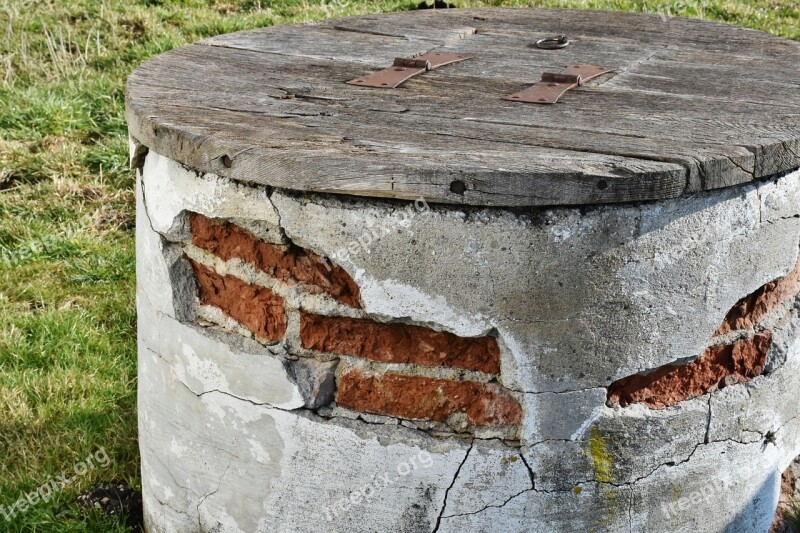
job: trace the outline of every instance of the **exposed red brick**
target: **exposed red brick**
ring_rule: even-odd
[[[201,303],[217,307],[251,331],[258,337],[270,341],[282,340],[286,332],[287,322],[283,299],[267,288],[249,284],[233,276],[219,274],[201,264],[190,260],[199,286]]]
[[[499,385],[474,382],[455,381],[397,374],[377,374],[351,368],[340,377],[337,401],[339,405],[362,412],[412,419],[443,421],[453,414],[466,413],[467,423],[478,426],[497,425],[518,425],[522,418],[522,408],[515,398]]]
[[[737,330],[748,329],[759,323],[769,316],[772,311],[797,296],[800,292],[800,260],[792,271],[783,277],[768,283],[739,301],[730,310],[715,335],[722,335]]]
[[[301,283],[312,293],[326,293],[339,302],[351,307],[360,308],[360,294],[358,286],[346,271],[316,254],[294,245],[281,246],[265,242],[246,230],[232,223],[223,220],[211,219],[199,214],[193,214],[189,217],[193,244],[208,251],[225,260],[238,259],[247,262],[271,276],[285,282]]]
[[[687,399],[703,395],[715,388],[748,381],[762,373],[771,343],[772,334],[769,330],[762,334],[730,344],[708,348],[699,359],[684,365],[667,365],[645,375],[635,375],[624,378],[613,383],[609,389],[609,401],[624,407],[632,403],[642,403],[654,408],[667,407]]]
[[[489,373],[498,373],[500,369],[500,353],[496,340],[491,337],[465,338],[446,332],[438,332],[424,327],[402,324],[385,324],[369,320],[343,317],[330,317],[306,313],[301,313],[300,335],[303,347],[312,350],[356,356],[389,363],[405,363],[429,366],[453,367]]]

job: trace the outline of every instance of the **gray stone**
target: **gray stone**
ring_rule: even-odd
[[[305,401],[304,406],[310,409],[316,409],[333,403],[336,389],[336,371],[338,360],[322,362],[311,359],[301,358],[294,360],[287,360],[285,364],[287,372],[297,385]]]

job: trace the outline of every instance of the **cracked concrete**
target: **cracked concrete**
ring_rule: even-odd
[[[638,404],[624,409],[606,406],[606,387],[617,378],[699,355],[733,303],[765,283],[789,272],[796,262],[800,229],[800,174],[669,201],[588,209],[568,208],[521,211],[430,206],[409,217],[403,203],[303,195],[240,185],[212,175],[200,175],[142,146],[133,146],[137,165],[137,259],[139,327],[139,418],[147,532],[460,531],[623,531],[760,532],[772,520],[780,474],[800,451],[798,312],[792,303],[769,323],[775,334],[767,371],[760,377],[657,411]],[[435,424],[348,411],[334,404],[331,378],[341,363],[387,371],[401,367],[310,353],[296,342],[298,325],[289,322],[285,341],[266,346],[250,338],[209,310],[200,309],[183,253],[250,282],[270,287],[286,300],[287,309],[404,321],[466,336],[497,335],[502,361],[499,381],[519,398],[525,414],[519,440],[505,441],[491,431],[459,434]],[[271,243],[293,243],[338,261],[362,289],[363,310],[342,311],[323,296],[303,294],[239,262],[218,260],[187,244],[186,215],[189,211],[231,220]],[[358,242],[366,229],[389,219],[394,230],[367,245]],[[459,371],[420,372],[457,380]],[[493,376],[461,373],[470,379],[489,381]]]
[[[798,174],[777,183],[767,182],[653,204],[575,209],[553,209],[517,214],[502,210],[433,208],[423,211],[364,252],[346,255],[340,263],[359,283],[366,312],[426,321],[434,316],[447,329],[461,335],[479,335],[495,327],[505,351],[503,378],[507,387],[527,392],[560,391],[606,386],[609,381],[700,353],[726,313],[741,296],[790,271],[796,259],[800,228],[797,204]],[[357,242],[366,229],[395,214],[398,208],[372,201],[358,202],[318,196],[295,196],[276,191],[271,195],[287,235],[301,245],[328,256]],[[491,298],[486,292],[491,278]]]
[[[264,405],[258,405],[213,390],[199,396],[179,383],[166,362],[147,349],[140,354],[140,361],[150,378],[140,389],[140,405],[154,424],[143,421],[143,442],[164,442],[168,445],[154,448],[143,444],[143,461],[147,462],[146,476],[148,523],[162,525],[155,531],[199,531],[183,515],[153,517],[151,509],[164,509],[153,502],[155,498],[180,509],[194,499],[193,510],[204,494],[205,526],[200,531],[366,531],[362,519],[365,512],[377,516],[370,527],[387,529],[412,519],[403,514],[414,504],[425,505],[421,519],[426,523],[434,522],[439,508],[432,503],[444,499],[443,476],[451,480],[465,452],[466,443],[457,439],[438,440],[401,427],[394,427],[392,432],[404,434],[403,442],[389,443],[382,439],[386,426],[366,426],[356,432],[341,425],[329,425]],[[324,510],[388,471],[393,483],[381,489],[373,500],[329,520]],[[396,468],[419,454],[423,448],[433,456],[430,469],[419,466],[413,473],[401,477]],[[226,477],[234,484],[217,489],[226,468],[230,469]],[[228,468],[228,455],[236,458]],[[333,483],[320,483],[325,479],[337,480]],[[362,458],[356,463],[352,461],[353,456]],[[174,476],[181,484],[170,482]]]
[[[459,465],[453,476],[452,482],[450,484],[445,490],[443,501],[432,532],[435,533],[439,530],[444,513],[446,511],[448,503],[448,496],[453,487],[458,480],[460,472],[469,458],[469,456],[474,446],[473,442],[467,450],[463,459]]]

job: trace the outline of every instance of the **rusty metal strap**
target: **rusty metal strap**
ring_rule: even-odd
[[[407,80],[422,73],[453,63],[471,59],[473,56],[440,52],[431,52],[412,58],[396,58],[392,66],[364,77],[360,77],[346,82],[353,85],[378,88],[395,88]]]
[[[582,85],[594,78],[615,70],[611,68],[585,64],[581,65],[573,65],[559,73],[543,73],[541,81],[524,90],[505,97],[506,100],[521,102],[541,104],[555,104],[565,92]]]

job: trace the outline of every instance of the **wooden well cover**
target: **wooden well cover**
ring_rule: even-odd
[[[151,149],[197,169],[242,181],[298,190],[464,204],[502,206],[590,204],[661,199],[748,182],[800,167],[800,43],[724,24],[640,14],[568,10],[454,9],[365,16],[314,24],[272,27],[215,37],[166,53],[142,65],[129,79],[126,111],[132,137]],[[566,93],[556,105],[536,105],[503,100],[540,80],[544,72],[558,72],[575,63],[612,67],[618,70]],[[394,90],[355,86],[344,83],[390,66],[394,59],[433,51],[475,55],[473,59],[420,74]],[[565,33],[573,42],[561,50],[542,50],[533,45],[538,39]]]

